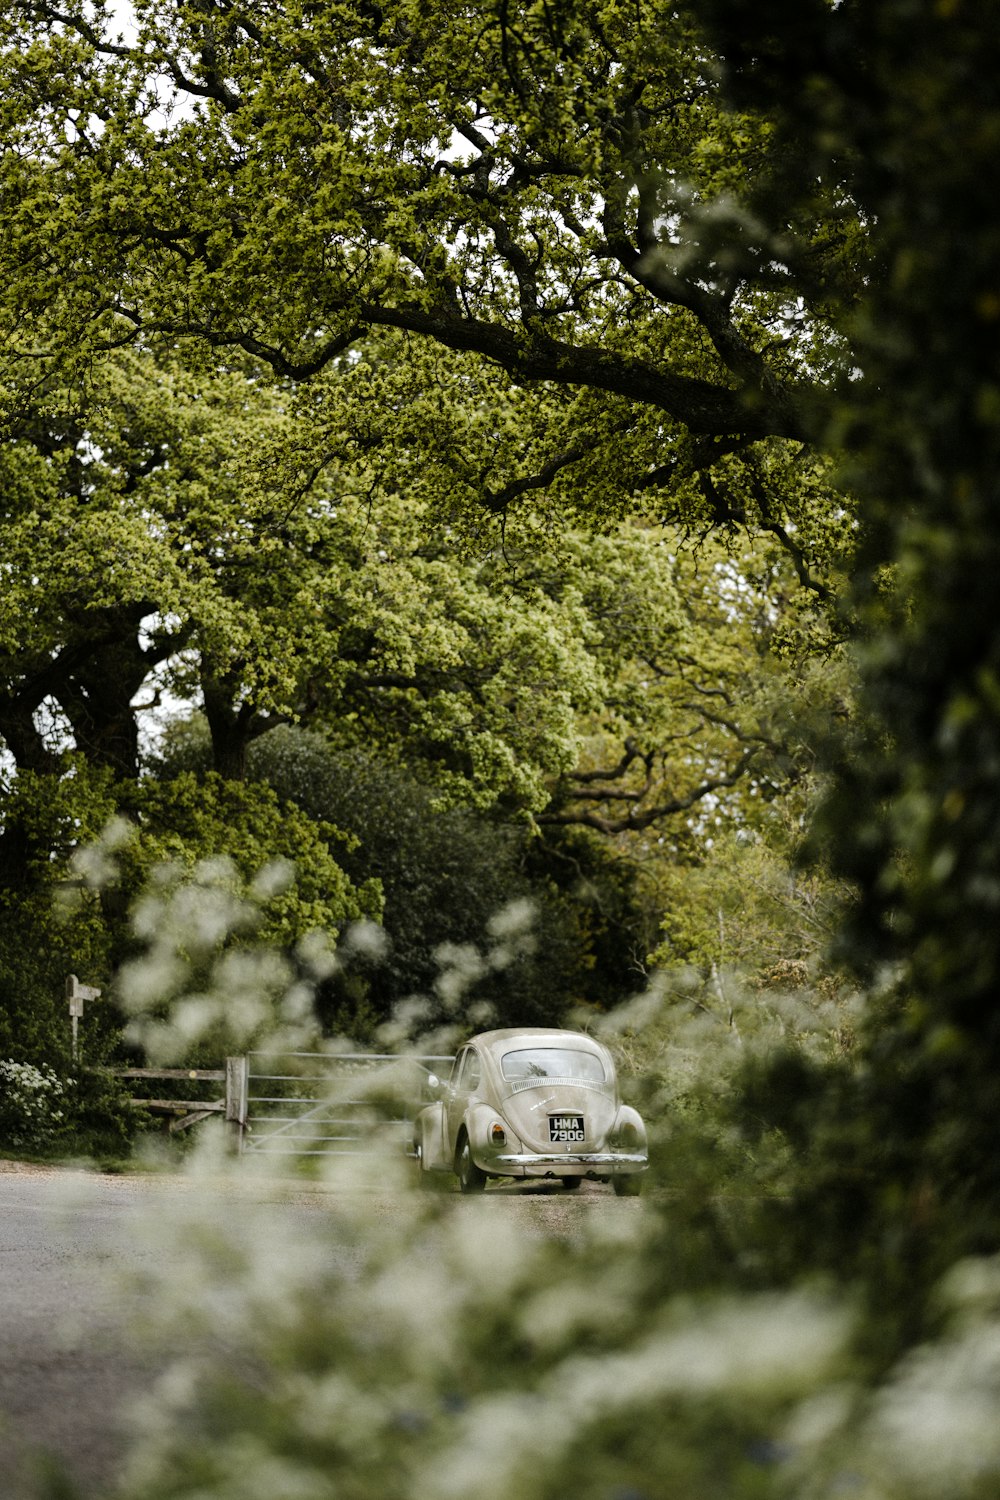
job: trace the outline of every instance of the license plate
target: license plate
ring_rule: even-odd
[[[585,1138],[583,1117],[578,1115],[554,1115],[549,1117],[550,1141],[554,1143],[582,1143]]]

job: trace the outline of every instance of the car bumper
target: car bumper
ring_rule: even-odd
[[[582,1171],[611,1175],[636,1173],[647,1168],[648,1159],[645,1153],[607,1152],[567,1153],[522,1153],[502,1153],[492,1158],[487,1170],[514,1175],[532,1175],[541,1174],[570,1175],[565,1171],[556,1173],[555,1169],[569,1169],[574,1176]]]

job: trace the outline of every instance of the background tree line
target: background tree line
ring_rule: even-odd
[[[788,697],[811,698],[839,646],[827,577],[839,544],[820,519],[827,496],[822,460],[791,457],[804,535],[793,556],[770,532],[730,526],[718,540],[700,522],[589,518],[559,531],[528,485],[515,507],[487,523],[442,512],[439,494],[404,470],[400,494],[386,491],[382,441],[361,466],[331,441],[326,405],[362,364],[373,382],[395,373],[400,353],[375,342],[324,391],[274,378],[260,360],[241,354],[215,370],[194,341],[156,338],[94,356],[81,382],[62,359],[33,390],[30,419],[12,409],[4,453],[5,579],[0,721],[9,769],[0,842],[0,873],[7,896],[6,1047],[55,1062],[66,1050],[61,977],[73,971],[107,981],[128,951],[127,909],[159,861],[229,854],[248,880],[271,857],[299,867],[299,902],[287,901],[273,935],[289,942],[318,924],[334,931],[363,916],[382,922],[394,956],[324,1003],[329,1021],[366,1035],[431,974],[440,943],[475,941],[492,906],[531,897],[540,916],[535,958],[486,985],[498,1015],[555,1019],[579,1002],[606,1010],[640,983],[660,937],[667,864],[698,865],[725,826],[759,837],[776,798],[809,782],[811,754],[786,712]],[[68,860],[117,813],[139,830],[120,891],[87,898],[89,919],[60,925],[49,915],[52,890],[67,895]],[[670,915],[663,953],[676,961],[716,962],[716,911],[705,924]],[[484,397],[477,418],[516,428],[515,395]],[[843,710],[840,683],[813,705],[819,715]],[[804,587],[800,552],[809,529],[815,577]],[[405,441],[438,462],[432,430]],[[173,725],[157,739],[160,705]],[[115,1036],[111,1010],[100,1046]],[[671,890],[670,907],[693,905]]]

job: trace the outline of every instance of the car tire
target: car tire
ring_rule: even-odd
[[[621,1197],[639,1197],[642,1190],[642,1177],[637,1174],[617,1176],[612,1179],[615,1195]]]
[[[457,1149],[455,1167],[461,1194],[472,1194],[482,1192],[486,1187],[487,1174],[480,1169],[473,1160],[468,1136],[463,1133]]]
[[[414,1151],[415,1173],[415,1181],[419,1190],[425,1192],[438,1192],[449,1183],[447,1174],[423,1169],[422,1152],[419,1143],[415,1143]]]
[[[581,1177],[565,1177],[562,1179],[565,1190],[574,1191],[579,1189],[583,1180]]]

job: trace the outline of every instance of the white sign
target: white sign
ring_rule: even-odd
[[[66,982],[66,995],[69,1007],[69,1013],[71,1017],[82,1018],[85,1001],[94,1000],[100,997],[102,991],[97,987],[81,984],[75,975],[69,975]]]

